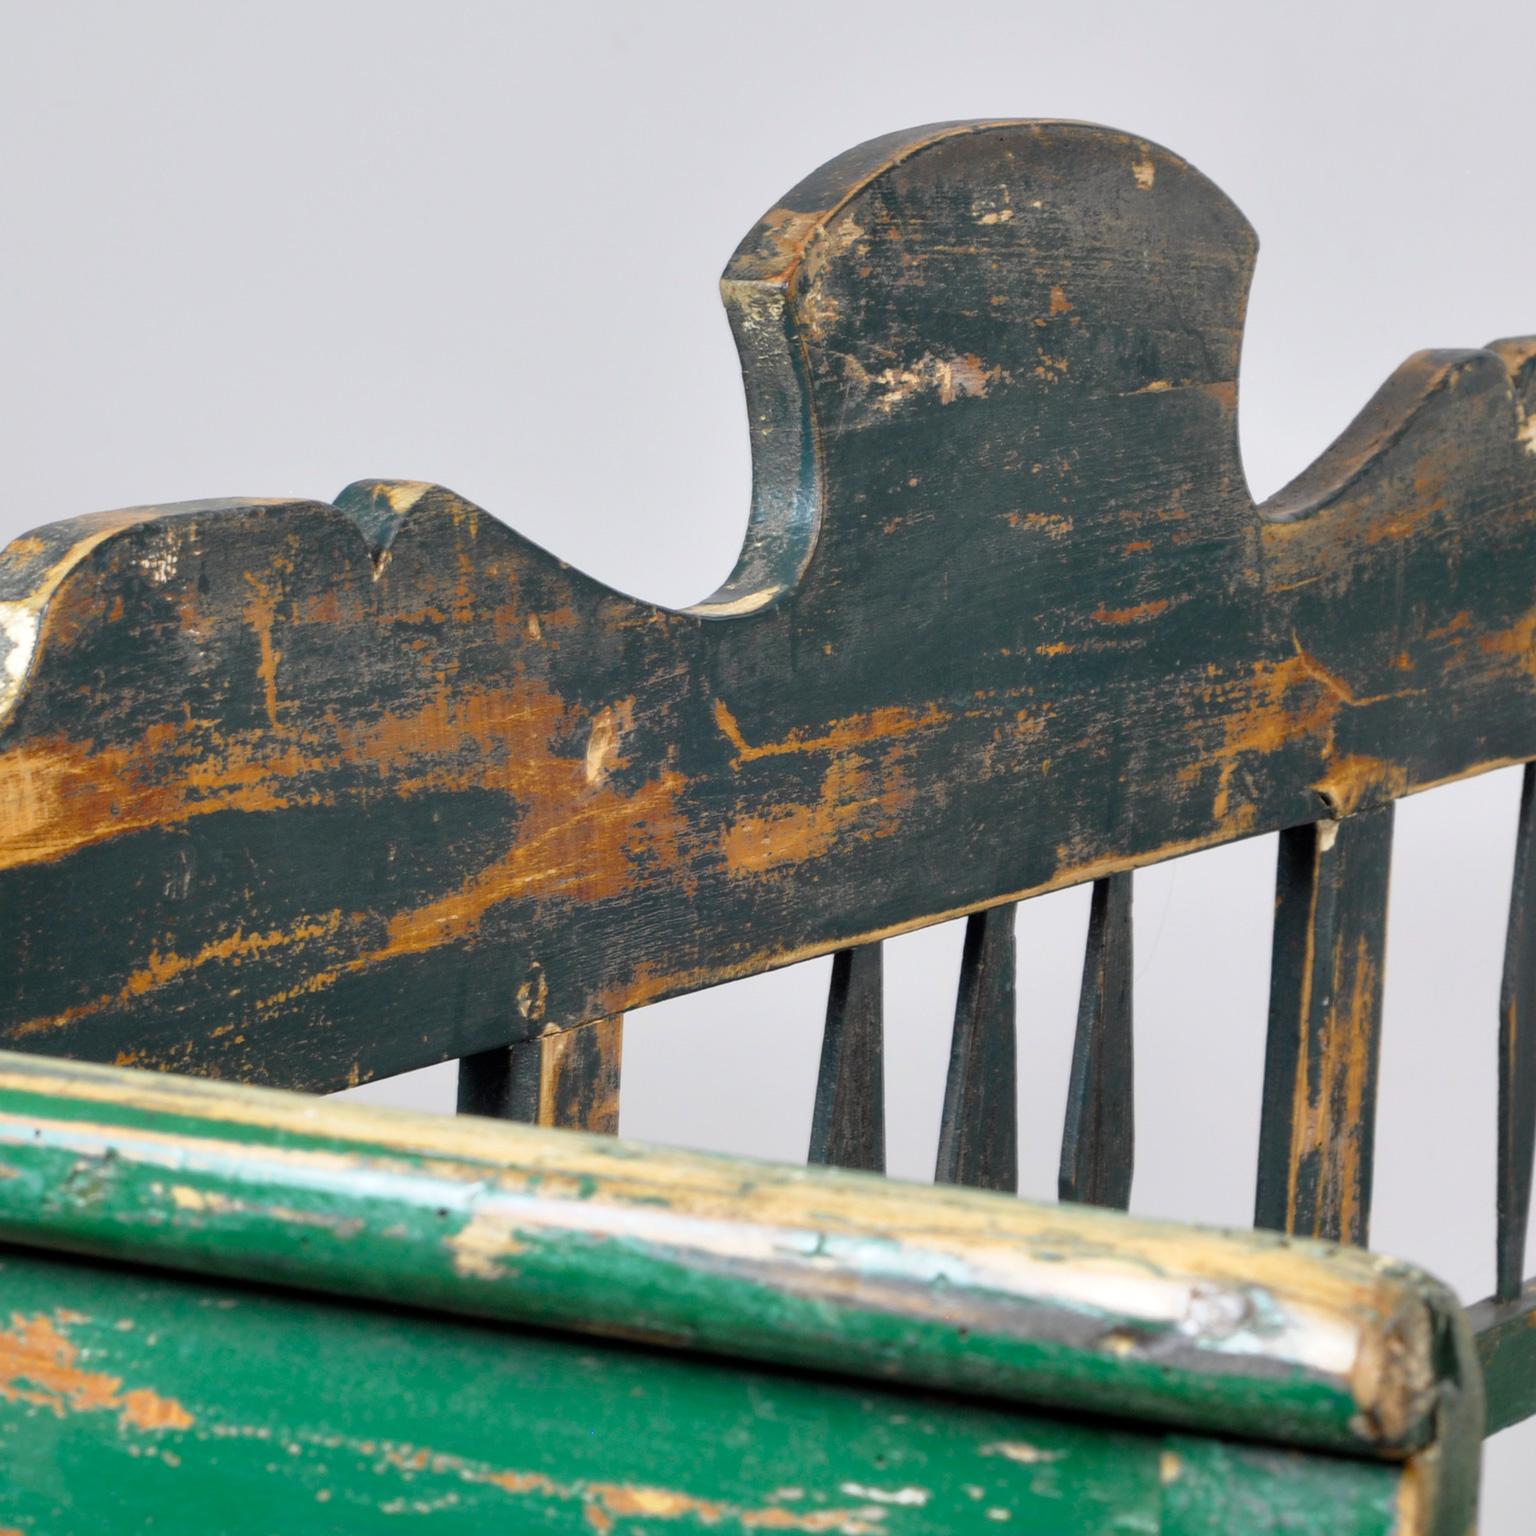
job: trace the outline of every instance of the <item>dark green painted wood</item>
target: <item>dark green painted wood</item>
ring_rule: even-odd
[[[456,1108],[459,1113],[537,1123],[536,1109],[531,1113],[523,1100],[525,1095],[516,1091],[514,1085],[514,1052],[512,1048],[503,1047],[465,1057],[459,1064]]]
[[[1134,1168],[1134,1105],[1132,874],[1125,872],[1095,881],[1091,903],[1086,958],[1072,1064],[1058,1184],[1060,1199],[1128,1209]]]
[[[1399,1466],[1232,1447],[842,1383],[367,1307],[349,1307],[0,1250],[7,1317],[0,1321],[1,1526],[33,1536],[96,1536],[107,1531],[269,1536],[274,1531],[387,1533],[428,1521],[432,1530],[541,1531],[586,1536],[708,1531],[898,1536],[995,1531],[1000,1524],[1038,1536],[1094,1536],[1111,1529],[1185,1536],[1218,1511],[1232,1536],[1274,1531],[1265,1508],[1288,1512],[1284,1529],[1310,1536],[1384,1536],[1393,1529]]]
[[[911,130],[844,155],[787,195],[733,257],[722,286],[742,352],[755,461],[752,517],[738,573],[716,599],[676,613],[607,590],[442,488],[364,480],[330,505],[312,501],[198,503],[58,524],[15,542],[0,561],[0,1038],[20,1048],[322,1089],[534,1038],[553,1020],[587,1019],[1033,893],[1315,817],[1319,794],[1343,814],[1445,779],[1536,756],[1530,641],[1536,545],[1536,464],[1523,437],[1532,344],[1419,355],[1401,368],[1318,465],[1261,508],[1248,499],[1237,448],[1236,376],[1254,236],[1231,202],[1179,158],[1130,135],[1076,124],[987,123]]]
[[[1483,1373],[1486,1398],[1486,1432],[1489,1436],[1536,1414],[1536,1282],[1530,1282],[1513,1298],[1490,1297],[1468,1309],[1468,1322],[1474,1334]]]
[[[1363,1254],[1294,1247],[1270,1235],[1204,1233],[1082,1208],[1037,1207],[972,1191],[894,1183],[864,1174],[750,1163],[504,1123],[423,1116],[145,1074],[0,1056],[0,1239],[287,1286],[660,1342],[700,1350],[1312,1447],[1396,1456],[1436,1435],[1439,1383],[1456,1353],[1455,1300],[1422,1276]],[[1451,1347],[1424,1354],[1439,1327],[1450,1329]],[[1360,1352],[1385,1356],[1371,1373],[1354,1369]]]
[[[1009,904],[974,914],[967,921],[937,1157],[936,1181],[1013,1193],[1018,1183],[1015,905]]]
[[[1335,821],[1322,821],[1282,833],[1279,849],[1269,1025],[1260,1134],[1255,1226],[1363,1245],[1368,1241],[1393,807],[1389,804]]]
[[[1395,1505],[1398,1489],[1382,1483],[1374,1501],[1362,1499],[1354,1463],[1317,1461],[1302,1474],[1287,1453],[1215,1440],[1183,1440],[1171,1440],[1162,1465],[1164,1479],[1161,1536],[1227,1536],[1238,1531],[1278,1536],[1326,1530],[1361,1534],[1378,1529],[1384,1516],[1391,1530],[1401,1530]]]
[[[1500,1002],[1496,1270],[1495,1296],[1502,1301],[1518,1297],[1522,1287],[1532,1188],[1533,1159],[1536,1155],[1536,765],[1527,765],[1524,772],[1518,828],[1516,856]]]
[[[883,962],[879,943],[841,951],[834,957],[813,1117],[808,1162],[883,1173],[885,1165],[883,1015]]]

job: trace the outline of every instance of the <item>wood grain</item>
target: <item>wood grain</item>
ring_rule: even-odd
[[[1402,1521],[1415,1465],[1239,1444],[1172,1431],[1019,1411],[1009,1405],[915,1394],[901,1388],[463,1320],[91,1263],[10,1249],[1,1252],[0,1431],[8,1453],[0,1491],[0,1530],[63,1536],[273,1536],[384,1536],[430,1522],[439,1529],[566,1536],[652,1536],[668,1532],[722,1536],[986,1536],[1000,1528],[1063,1536],[1102,1536],[1107,1524],[1145,1536],[1422,1536]],[[303,1361],[303,1390],[294,1391],[295,1361]]]
[[[1325,821],[1286,832],[1280,839],[1269,1024],[1262,1109],[1255,1224],[1260,1227],[1362,1245],[1368,1242],[1393,808],[1389,804],[1336,821]]]
[[[460,1062],[457,1107],[460,1113],[509,1119],[537,1125],[616,1134],[618,1129],[623,1030],[622,1016],[548,1033],[506,1048],[469,1057]]]
[[[835,1170],[758,1163],[471,1117],[437,1116],[0,1053],[0,1240],[461,1314],[645,1340],[701,1352],[1362,1455],[1401,1456],[1435,1441],[1448,1363],[1470,1347],[1452,1296],[1416,1270],[1363,1253],[1250,1233],[1223,1233]]]
[[[416,482],[362,480],[337,499],[192,503],[83,518],[24,535],[0,558],[0,1039],[29,1050],[323,1089],[487,1050],[675,994],[1266,830],[1347,814],[1434,784],[1536,756],[1536,485],[1529,340],[1409,359],[1318,464],[1262,507],[1248,499],[1237,449],[1236,376],[1254,236],[1230,201],[1179,158],[1134,136],[1079,124],[987,122],[914,129],[848,152],[785,196],[737,250],[722,285],[743,361],[754,457],[753,505],[739,568],[719,593],[689,610],[665,610],[604,588],[449,491]]]

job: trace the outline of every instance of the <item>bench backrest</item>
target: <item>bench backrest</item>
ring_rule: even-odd
[[[209,502],[83,517],[15,540],[0,564],[0,1046],[321,1091],[461,1057],[463,1108],[596,1127],[615,1120],[622,1013],[655,1000],[829,952],[835,961],[811,1155],[851,1166],[881,1166],[880,940],[969,913],[939,1156],[941,1179],[1006,1189],[1015,1182],[1012,904],[1037,892],[1096,882],[1060,1178],[1064,1197],[1124,1206],[1132,1179],[1131,873],[1136,867],[1257,833],[1282,832],[1257,1223],[1362,1244],[1367,1234],[1392,802],[1408,793],[1536,756],[1536,339],[1410,358],[1317,464],[1262,506],[1248,496],[1236,441],[1239,342],[1256,241],[1238,210],[1201,174],[1154,144],[1085,124],[946,124],[882,138],[836,159],[792,191],[741,244],[721,283],[745,370],[755,464],[751,525],[736,573],[706,602],[672,611],[608,590],[440,486],[366,480],[322,501]],[[1530,890],[1536,806],[1527,769],[1500,1036],[1499,1301],[1518,1297],[1536,1119],[1536,891]]]

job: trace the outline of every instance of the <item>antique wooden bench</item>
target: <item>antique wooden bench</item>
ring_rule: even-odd
[[[993,122],[926,127],[862,145],[810,176],[747,236],[721,283],[743,362],[755,460],[750,527],[735,575],[706,602],[675,612],[603,588],[441,486],[366,480],[322,501],[214,501],[86,516],[17,538],[0,561],[0,1531],[477,1529],[608,1532],[1287,1531],[1461,1535],[1472,1523],[1481,1437],[1536,1410],[1536,1291],[1521,1282],[1536,1122],[1536,780],[1527,766],[1500,1020],[1497,1294],[1467,1312],[1430,1278],[1366,1251],[1392,804],[1406,794],[1536,755],[1536,340],[1412,357],[1313,468],[1255,507],[1238,460],[1235,380],[1254,235],[1217,188],[1157,145],[1083,124]],[[1208,1232],[1123,1215],[1132,1179],[1132,870],[1272,830],[1281,839],[1255,1234]],[[827,953],[835,957],[809,1154],[807,1169],[656,1150],[612,1139],[626,1009]],[[1013,911],[1022,898],[1091,880],[1094,894],[1056,1208],[1016,1200]],[[881,940],[961,914],[968,920],[934,1188],[882,1180]],[[464,1117],[413,1116],[314,1095],[456,1058]]]

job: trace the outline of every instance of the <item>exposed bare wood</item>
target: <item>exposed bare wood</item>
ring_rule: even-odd
[[[739,566],[720,593],[683,612],[628,599],[577,572],[448,490],[414,481],[360,480],[331,505],[311,500],[213,502],[115,513],[37,529],[0,556],[0,1036],[27,1049],[325,1089],[532,1039],[554,1022],[609,1017],[640,1004],[1315,817],[1320,795],[1337,815],[1536,754],[1536,493],[1530,341],[1412,357],[1314,467],[1261,507],[1247,498],[1238,451],[1236,368],[1255,239],[1240,213],[1197,170],[1141,138],[1080,124],[981,122],[899,133],[844,155],[784,197],[740,246],[722,284],[742,355],[754,457],[753,511]],[[82,890],[97,901],[87,943],[74,916]],[[508,1011],[524,988],[540,1006]]]
[[[460,1064],[458,1108],[461,1113],[514,1120],[532,1124],[615,1134],[618,1130],[623,1031],[623,1015],[544,1035],[504,1048],[464,1059]]]
[[[1289,831],[1281,836],[1255,1222],[1257,1226],[1362,1245],[1368,1241],[1393,807],[1389,804],[1337,820],[1325,820]]]

